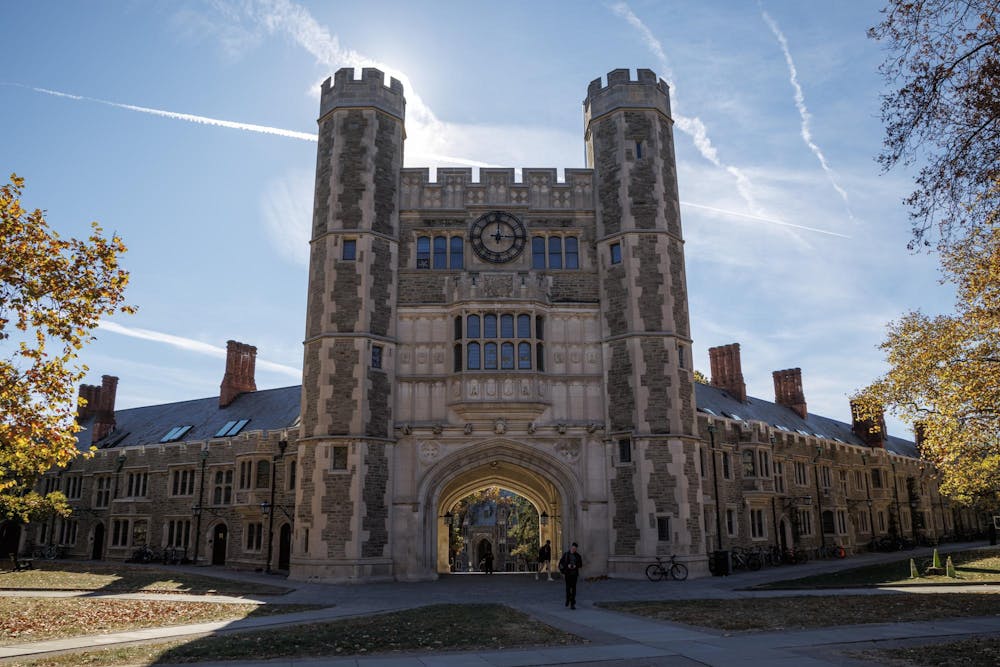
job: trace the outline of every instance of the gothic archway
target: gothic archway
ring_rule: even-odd
[[[571,471],[554,456],[531,446],[508,440],[492,440],[463,449],[442,460],[429,471],[419,485],[424,531],[421,565],[428,571],[442,573],[449,572],[449,527],[445,515],[462,497],[491,486],[509,490],[525,498],[545,520],[539,531],[540,541],[551,540],[554,553],[563,547],[564,537],[575,535],[579,524],[579,501],[581,485]]]

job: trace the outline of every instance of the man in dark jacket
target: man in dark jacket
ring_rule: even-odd
[[[552,581],[551,572],[551,549],[550,540],[546,540],[545,544],[538,549],[538,565],[534,579],[538,580],[540,572],[544,569],[548,577],[548,581]]]
[[[569,551],[563,554],[558,564],[559,568],[565,579],[566,587],[566,600],[565,605],[575,610],[577,582],[580,570],[582,567],[582,557],[577,551],[578,544],[574,542]]]

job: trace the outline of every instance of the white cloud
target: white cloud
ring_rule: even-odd
[[[804,142],[817,158],[830,183],[843,200],[846,208],[848,217],[853,220],[847,191],[838,182],[832,169],[828,164],[822,151],[813,139],[810,124],[811,116],[806,106],[803,92],[798,80],[797,70],[790,52],[787,40],[777,24],[767,12],[761,11],[762,16],[781,46],[788,67],[790,82],[794,90],[794,101],[801,119],[801,135]]]
[[[297,265],[308,266],[313,196],[313,175],[305,170],[295,170],[267,183],[261,195],[261,210],[264,227],[273,247],[279,255]]]
[[[134,338],[165,344],[186,351],[218,358],[224,358],[228,355],[226,348],[179,336],[140,328],[127,327],[107,320],[101,320],[99,328],[109,332]],[[256,362],[257,368],[285,374],[296,378],[301,379],[301,369],[271,362],[258,358]]]

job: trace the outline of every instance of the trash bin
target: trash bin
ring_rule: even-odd
[[[710,553],[709,560],[709,569],[714,576],[726,576],[730,575],[732,570],[731,559],[731,553],[726,550],[718,550]]]

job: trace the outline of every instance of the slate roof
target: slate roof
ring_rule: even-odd
[[[241,431],[276,430],[292,427],[300,415],[301,385],[242,393],[228,406],[220,409],[218,396],[153,406],[115,410],[116,429],[95,445],[99,448],[122,447],[157,444],[174,427],[188,425],[193,426],[179,441],[195,441],[213,438],[227,422],[245,419],[250,420]],[[90,418],[81,423],[85,430],[78,435],[78,447],[88,449],[94,419]]]
[[[829,418],[809,413],[805,420],[788,407],[754,397],[749,397],[745,403],[741,403],[724,390],[713,386],[695,383],[696,401],[699,411],[706,412],[710,410],[718,416],[749,421],[761,421],[776,427],[783,427],[793,432],[804,431],[812,435],[829,439],[837,439],[846,443],[866,447],[865,443],[853,433],[851,425]],[[896,454],[918,459],[915,442],[889,435],[885,449]]]

